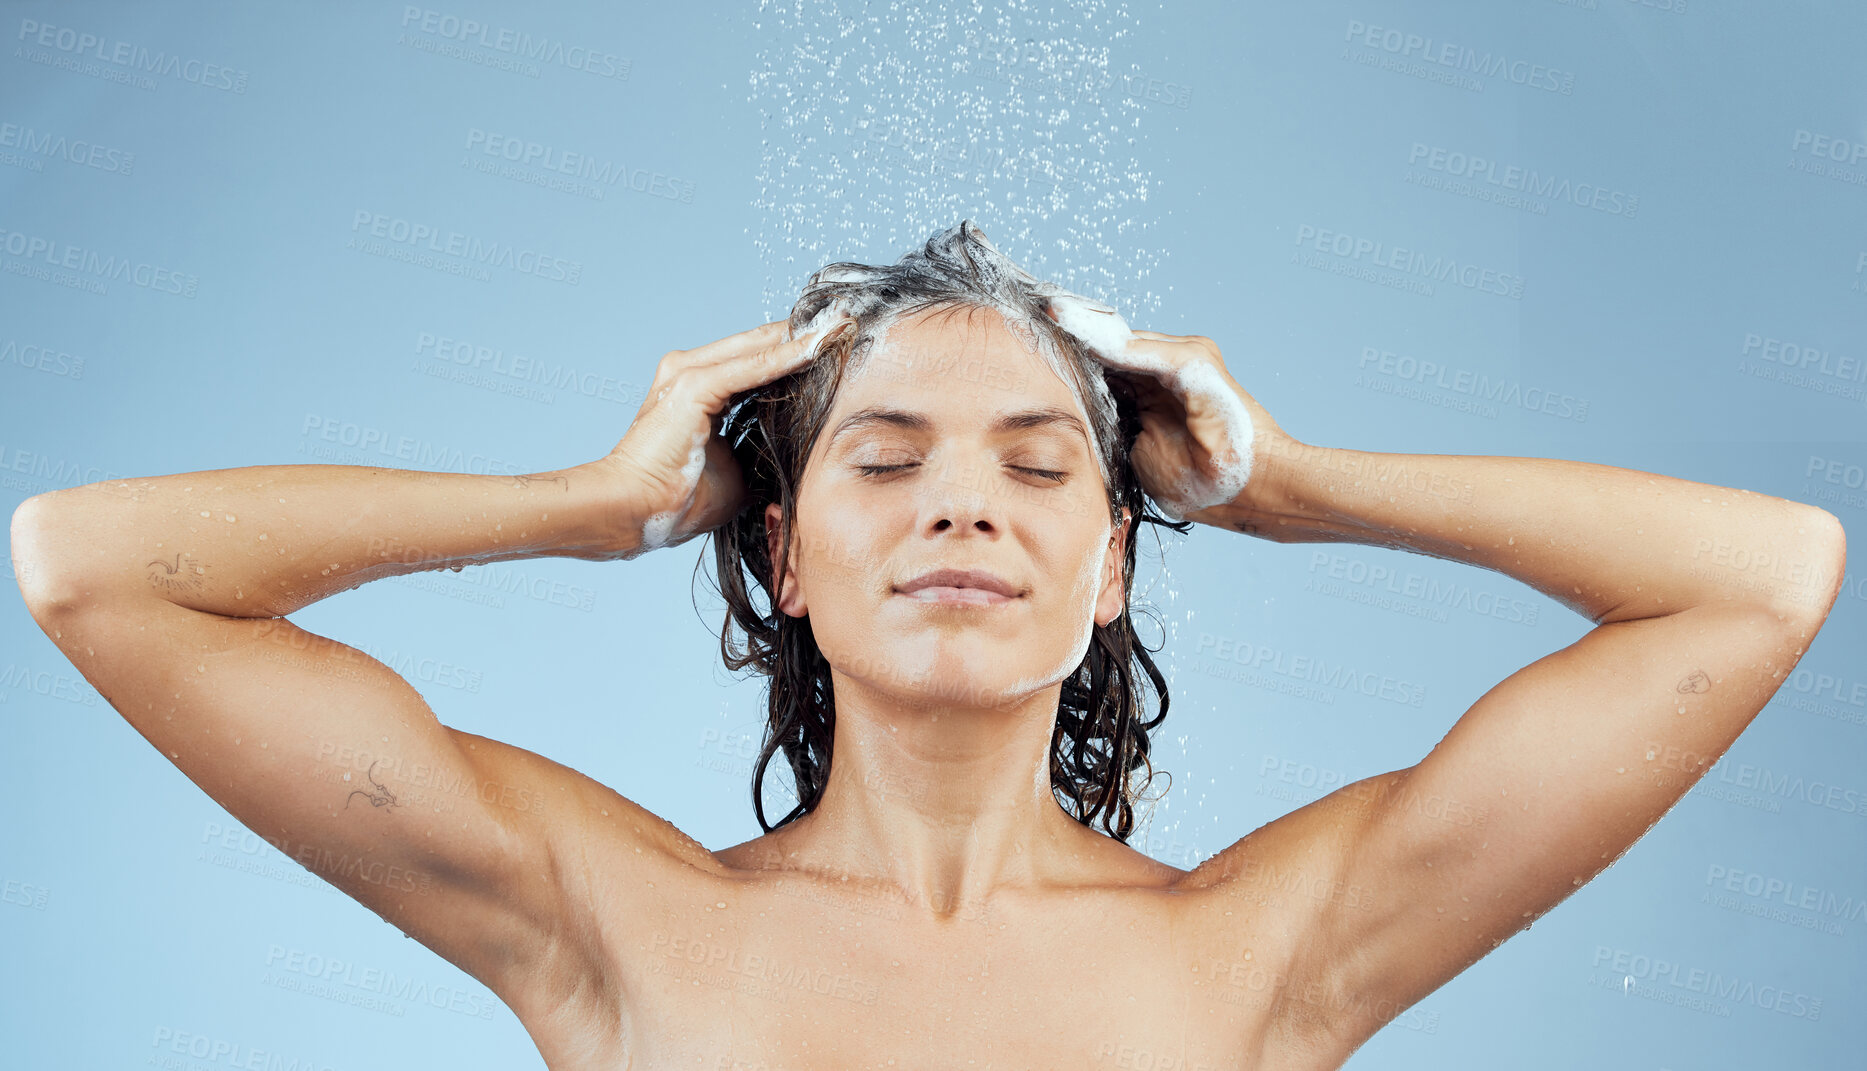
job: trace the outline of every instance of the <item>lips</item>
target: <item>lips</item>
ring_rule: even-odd
[[[936,569],[896,587],[898,593],[908,595],[936,589],[982,592],[1015,599],[1023,594],[1020,590],[996,575],[982,570]],[[932,597],[930,593],[922,598]]]

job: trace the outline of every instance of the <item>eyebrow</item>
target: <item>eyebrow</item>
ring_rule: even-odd
[[[933,423],[925,414],[915,411],[877,407],[865,407],[842,420],[827,441],[833,442],[844,433],[878,425],[919,432],[931,431]],[[1045,406],[1000,414],[987,429],[992,433],[999,434],[1055,425],[1074,430],[1087,441],[1089,437],[1088,431],[1074,414],[1060,408]]]

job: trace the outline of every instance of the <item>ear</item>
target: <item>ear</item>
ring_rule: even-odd
[[[1130,511],[1124,507],[1120,524],[1114,527],[1111,535],[1103,577],[1103,585],[1098,595],[1094,617],[1096,624],[1105,627],[1124,613],[1127,607],[1127,597],[1122,572],[1131,521]]]
[[[795,572],[794,555],[786,569],[783,588],[776,596],[777,609],[789,616],[802,618],[807,612],[807,605]],[[778,504],[772,502],[766,506],[764,515],[768,548],[768,559],[773,562],[775,579],[777,563],[784,536],[782,510]]]

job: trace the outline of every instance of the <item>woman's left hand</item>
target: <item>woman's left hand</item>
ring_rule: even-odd
[[[1230,505],[1247,508],[1268,479],[1267,460],[1297,442],[1231,376],[1213,339],[1197,335],[1185,336],[1135,329],[1118,352],[1111,352],[1122,338],[1120,331],[1096,331],[1093,320],[1078,333],[1101,362],[1133,385],[1141,413],[1142,430],[1130,455],[1143,487],[1170,517],[1231,528],[1225,516]],[[1100,315],[1100,309],[1085,303],[1058,320],[1069,331],[1082,317]],[[1111,309],[1111,327],[1121,322]]]

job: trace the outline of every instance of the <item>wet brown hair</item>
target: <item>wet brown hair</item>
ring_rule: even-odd
[[[829,780],[836,711],[829,663],[817,646],[808,617],[791,618],[776,607],[777,578],[764,524],[767,504],[778,503],[784,520],[778,567],[788,559],[803,470],[850,363],[869,358],[877,338],[895,318],[924,310],[999,309],[1011,323],[1024,318],[1041,333],[1039,343],[1054,346],[1084,397],[1095,443],[1109,477],[1108,497],[1112,523],[1119,526],[1124,508],[1133,518],[1122,565],[1123,590],[1131,590],[1140,524],[1155,523],[1183,533],[1192,527],[1154,513],[1128,458],[1141,424],[1132,391],[1044,313],[1048,299],[1066,291],[1032,277],[1002,255],[970,221],[962,221],[888,267],[839,262],[823,267],[808,280],[789,317],[794,336],[845,311],[857,318],[857,329],[823,343],[819,355],[803,369],[730,399],[720,428],[745,477],[747,501],[736,518],[712,532],[716,585],[728,608],[720,639],[723,661],[734,672],[750,667],[769,678],[766,727],[752,782],[753,805],[762,830],[769,832],[814,810]],[[1049,755],[1052,793],[1071,818],[1125,842],[1134,830],[1137,790],[1153,781],[1149,735],[1165,718],[1169,703],[1166,681],[1134,633],[1129,608],[1107,626],[1095,626],[1085,658],[1062,685]],[[789,764],[799,802],[775,823],[768,822],[763,803],[763,778],[779,749]],[[1144,678],[1159,700],[1156,715],[1143,721]]]

